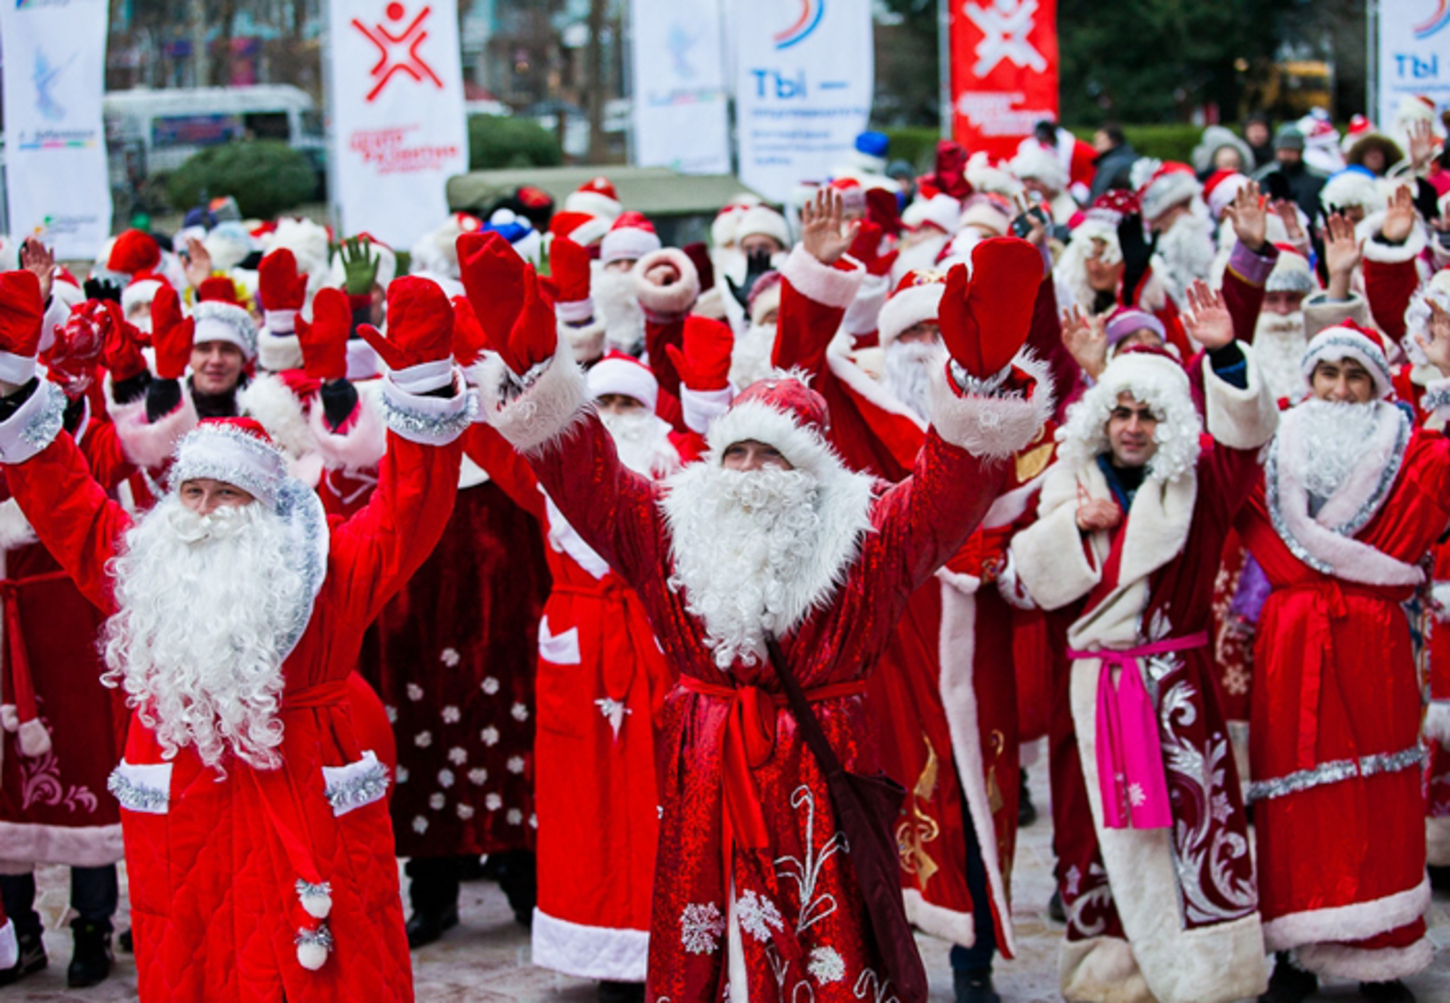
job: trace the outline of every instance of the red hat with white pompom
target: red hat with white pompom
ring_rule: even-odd
[[[631,398],[653,412],[657,404],[659,388],[657,379],[649,368],[634,357],[618,351],[610,351],[588,370],[586,380],[590,396],[595,399],[607,395],[618,395]]]
[[[593,216],[600,216],[612,220],[619,216],[624,210],[613,184],[605,176],[598,176],[586,182],[565,198],[563,209],[567,211],[586,213]]]
[[[906,330],[919,323],[936,320],[945,288],[945,273],[937,271],[917,270],[905,274],[879,311],[877,325],[879,344],[885,350]]]
[[[628,212],[619,216],[601,242],[600,247],[600,261],[604,264],[620,260],[637,260],[652,252],[660,249],[662,244],[651,223],[642,213]]]

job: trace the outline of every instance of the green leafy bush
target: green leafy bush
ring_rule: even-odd
[[[901,126],[881,130],[889,137],[888,155],[890,160],[904,160],[913,165],[919,173],[930,172],[933,168],[936,144],[940,138],[940,130],[934,127],[922,126]]]
[[[468,119],[469,151],[469,169],[476,170],[527,167],[541,167],[556,166],[562,163],[562,153],[556,136],[532,120],[506,116],[476,115]]]
[[[234,196],[243,216],[267,219],[311,199],[318,185],[318,174],[304,154],[277,140],[240,140],[205,148],[189,158],[169,177],[168,192],[172,205],[185,208],[195,205],[204,197]]]

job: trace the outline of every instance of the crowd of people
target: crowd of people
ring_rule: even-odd
[[[601,1002],[923,1003],[926,980],[912,930],[948,941],[957,1003],[995,1003],[993,960],[1016,953],[1010,882],[1019,827],[1035,820],[1024,769],[1045,738],[1064,999],[1105,1003],[1299,1003],[1325,978],[1353,980],[1368,1000],[1413,1000],[1403,980],[1431,964],[1430,890],[1450,878],[1450,148],[1432,102],[1409,99],[1383,131],[1359,119],[1342,139],[1326,117],[1207,131],[1190,164],[1143,159],[1111,125],[1088,144],[1048,121],[1000,163],[942,140],[928,174],[887,173],[880,137],[779,209],[745,194],[720,209],[705,243],[673,248],[599,176],[562,200],[525,186],[478,215],[457,212],[403,255],[366,234],[342,236],[304,218],[245,222],[225,197],[190,213],[179,233],[121,232],[80,279],[35,238],[8,245],[0,285],[0,986],[46,967],[34,866],[70,868],[73,988],[106,979],[117,947],[134,953],[142,1000],[412,1000],[411,953],[459,924],[460,883],[483,873],[499,882],[540,966],[598,982]],[[129,884],[129,926],[113,941],[121,857]]]

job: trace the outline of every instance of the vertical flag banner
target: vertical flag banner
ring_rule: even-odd
[[[1045,118],[1057,120],[1059,107],[1059,58],[1056,25],[1056,0],[950,0],[950,87],[952,98],[952,136],[971,152],[983,150],[995,159],[1013,156],[1020,141],[1032,133],[1034,123]]]
[[[824,180],[848,161],[857,135],[866,129],[870,112],[874,72],[870,0],[737,0],[731,4],[735,57],[739,177],[749,186],[774,201],[784,201],[796,185],[805,180]]]
[[[110,234],[112,208],[102,111],[108,6],[105,0],[13,0],[0,5],[0,38],[3,42],[6,194],[11,232],[18,238],[41,231],[60,259],[91,259]]]
[[[717,174],[730,172],[727,103],[719,0],[632,0],[631,13],[633,98],[635,163],[640,166],[666,166],[687,174]]]
[[[408,248],[447,215],[445,186],[449,177],[467,170],[468,154],[456,5],[454,0],[329,0],[331,122],[329,159],[335,206],[345,233],[366,232],[395,247]]]
[[[1372,109],[1382,130],[1390,131],[1403,98],[1411,96],[1427,98],[1443,109],[1450,104],[1450,0],[1379,0],[1378,109]]]

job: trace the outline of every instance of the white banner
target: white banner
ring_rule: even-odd
[[[102,111],[108,5],[106,0],[19,0],[0,4],[0,37],[3,41],[6,194],[11,234],[18,238],[38,233],[62,259],[94,259],[110,233],[112,209]]]
[[[1428,97],[1441,109],[1450,104],[1450,0],[1379,0],[1378,100],[1377,121],[1381,129],[1390,132],[1402,99],[1407,96]]]
[[[735,49],[737,120],[741,181],[774,201],[783,201],[802,180],[823,180],[847,164],[856,136],[867,128],[874,77],[870,0],[739,0],[731,5]]]
[[[631,26],[635,163],[640,166],[666,166],[687,174],[730,173],[727,102],[719,0],[632,0],[630,15]]]
[[[449,177],[467,170],[468,152],[456,6],[453,0],[329,0],[329,61],[330,131],[329,171],[333,172],[332,195],[344,234],[365,231],[397,249],[407,249],[424,234],[438,227],[447,214],[445,186]]]

